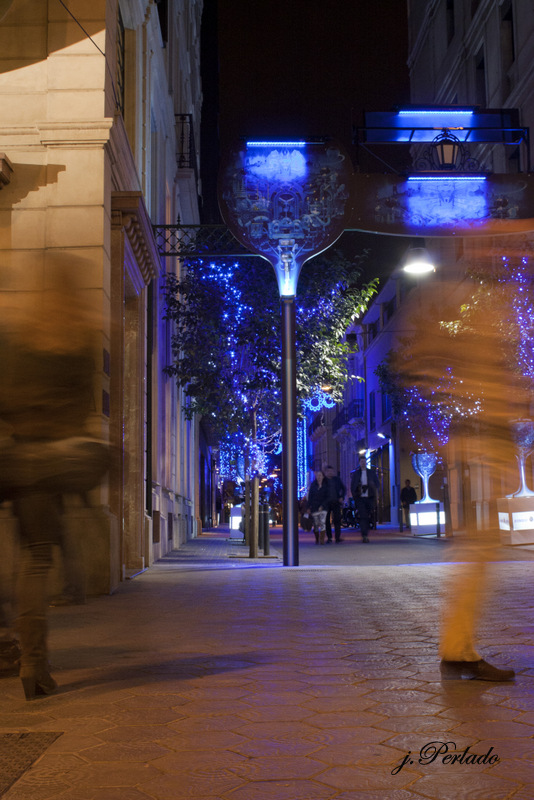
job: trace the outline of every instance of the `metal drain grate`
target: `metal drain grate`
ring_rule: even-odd
[[[32,732],[22,733],[6,733],[0,734],[0,796],[4,795],[7,791],[32,765],[62,733],[58,732]]]

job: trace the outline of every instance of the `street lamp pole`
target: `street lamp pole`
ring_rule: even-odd
[[[295,297],[281,297],[282,326],[282,474],[284,490],[283,495],[283,566],[299,566],[298,532],[298,515],[297,496],[298,492],[296,451],[297,445],[296,365],[295,360]]]
[[[342,233],[352,215],[352,187],[353,175],[349,157],[338,144],[327,138],[308,141],[245,141],[233,152],[228,154],[227,165],[222,167],[219,182],[219,198],[222,215],[234,236],[248,249],[263,256],[274,267],[281,299],[282,347],[283,546],[284,566],[298,566],[298,490],[297,449],[296,350],[295,328],[297,283],[301,267],[306,261],[329,247]]]

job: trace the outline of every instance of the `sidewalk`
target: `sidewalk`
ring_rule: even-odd
[[[496,592],[481,625],[481,647],[484,657],[517,670],[516,682],[497,684],[469,681],[440,682],[436,650],[441,589],[450,570],[447,540],[416,541],[385,529],[372,534],[368,546],[348,531],[342,544],[319,547],[302,535],[299,568],[281,566],[281,530],[272,532],[273,559],[228,558],[227,532],[208,532],[122,586],[114,596],[91,599],[87,605],[50,609],[51,661],[61,691],[51,697],[26,703],[17,677],[1,680],[0,751],[4,787],[17,771],[23,775],[1,795],[6,800],[385,800],[530,800],[534,795],[534,677],[532,553],[503,547],[502,560],[494,565]],[[462,763],[444,759],[445,750],[463,753]],[[448,743],[434,760],[435,742]],[[31,768],[23,761],[42,752]]]

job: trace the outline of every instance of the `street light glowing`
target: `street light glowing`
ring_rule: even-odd
[[[417,275],[426,274],[431,272],[435,272],[435,267],[426,248],[420,247],[416,247],[409,250],[405,258],[403,269],[404,272]]]

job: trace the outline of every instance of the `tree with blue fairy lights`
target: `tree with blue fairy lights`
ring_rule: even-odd
[[[184,412],[190,418],[197,415],[207,418],[219,442],[232,452],[247,454],[247,474],[254,476],[261,466],[259,455],[264,442],[274,442],[281,425],[281,326],[280,299],[273,268],[263,259],[245,257],[238,260],[193,258],[186,262],[181,276],[167,275],[164,282],[165,318],[169,321],[172,361],[165,368],[165,373],[175,378],[185,397]],[[297,391],[301,403],[311,398],[322,385],[329,384],[333,399],[341,399],[347,376],[347,356],[350,350],[344,335],[348,326],[363,313],[376,290],[377,280],[363,285],[360,276],[360,267],[365,254],[349,260],[339,253],[329,253],[307,262],[299,281],[296,308],[296,349]]]

